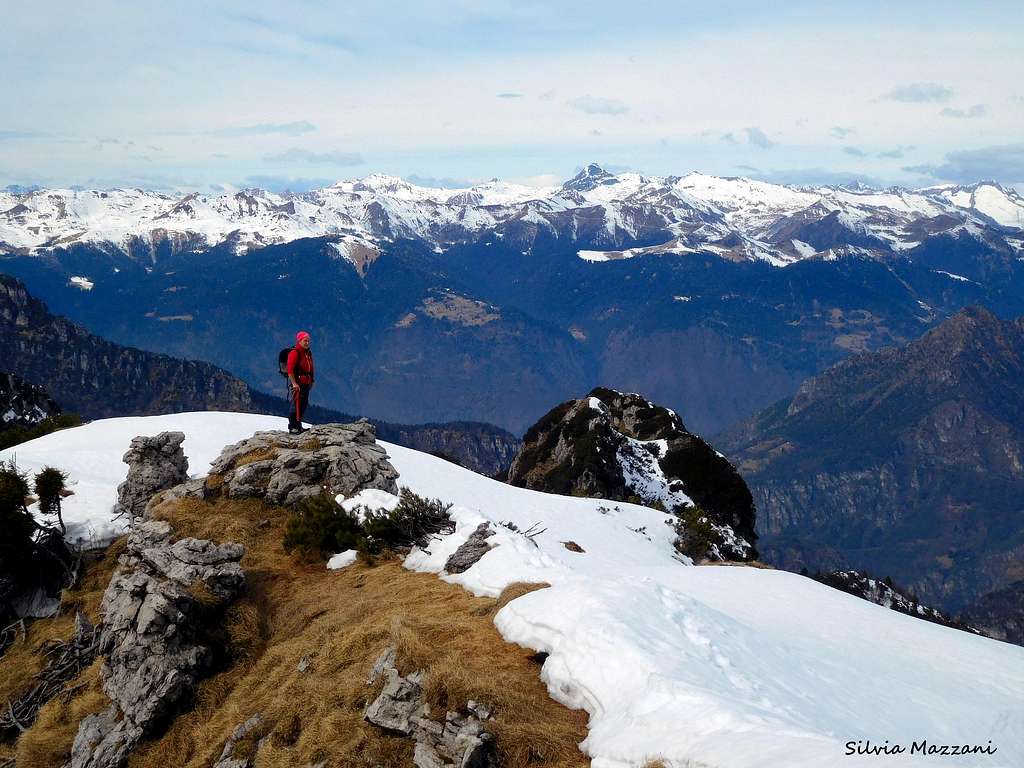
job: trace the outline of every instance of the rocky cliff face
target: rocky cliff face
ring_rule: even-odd
[[[568,401],[551,410],[527,432],[524,442],[509,471],[508,483],[542,491],[659,505],[673,513],[699,507],[715,530],[715,559],[747,560],[756,557],[754,527],[755,509],[749,490],[732,465],[706,442],[688,431],[675,411],[655,405],[638,394],[625,394],[599,387],[582,399]]]
[[[57,403],[52,399],[43,387],[30,383],[19,376],[9,373],[0,373],[0,429],[12,426],[32,426],[50,417],[61,414],[61,410]]]
[[[226,372],[208,363],[182,360],[117,345],[94,336],[79,325],[51,314],[43,303],[31,297],[21,281],[0,275],[0,346],[10,367],[28,380],[44,383],[48,391],[67,409],[91,418],[129,415],[144,415],[178,411],[215,409],[248,410],[252,407],[248,386]]]
[[[375,422],[378,438],[411,448],[453,460],[465,467],[482,474],[493,476],[506,472],[523,442],[507,431],[489,424],[469,422],[456,422],[448,424],[402,425]]]
[[[749,482],[760,511],[761,544],[766,560],[790,569],[862,568],[894,577],[930,603],[954,613],[982,594],[1009,584],[1024,562],[1024,542],[1020,527],[1020,499],[1024,497],[1024,320],[1002,321],[986,310],[970,307],[906,347],[857,355],[806,381],[793,396],[718,439]]]
[[[1003,588],[987,594],[964,610],[962,617],[966,621],[982,630],[989,637],[1024,646],[1024,579],[1012,583]]]

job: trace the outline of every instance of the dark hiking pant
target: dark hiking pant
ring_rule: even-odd
[[[301,422],[307,408],[309,399],[310,385],[300,383],[297,393],[293,388],[290,403],[290,408],[288,416],[289,420],[289,429],[297,428],[301,428]]]

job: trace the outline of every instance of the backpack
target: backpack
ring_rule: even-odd
[[[286,378],[288,377],[288,368],[287,370],[288,357],[290,353],[295,347],[286,347],[279,352],[278,362],[279,364],[279,373]]]

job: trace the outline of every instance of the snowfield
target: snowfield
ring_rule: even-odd
[[[596,768],[619,768],[661,759],[674,768],[828,768],[832,766],[1021,766],[1024,759],[1024,649],[907,617],[788,572],[729,566],[693,567],[674,553],[665,514],[637,505],[545,494],[504,485],[427,454],[383,443],[401,475],[399,483],[418,493],[452,502],[457,531],[406,557],[407,568],[440,574],[446,559],[482,521],[493,524],[492,549],[466,573],[440,576],[479,595],[496,595],[512,581],[545,582],[552,585],[509,602],[494,619],[505,640],[548,654],[541,675],[554,699],[589,712],[589,735],[581,746]],[[109,517],[118,484],[127,473],[121,458],[132,436],[180,429],[193,474],[203,474],[223,446],[260,430],[284,428],[285,419],[244,414],[190,413],[176,415],[102,420],[25,443],[1,454],[33,472],[47,463],[70,472],[75,495],[66,499],[65,514],[77,536],[107,539],[123,527]],[[910,755],[911,744],[925,740],[930,745],[975,745],[995,752],[962,756]],[[858,747],[903,747],[901,754],[847,755]],[[369,494],[359,501],[386,504],[386,494]],[[583,552],[570,551],[564,542],[574,542]]]

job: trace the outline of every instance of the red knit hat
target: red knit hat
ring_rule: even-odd
[[[296,343],[300,343],[304,339],[310,338],[310,334],[305,331],[299,331],[296,335]]]

